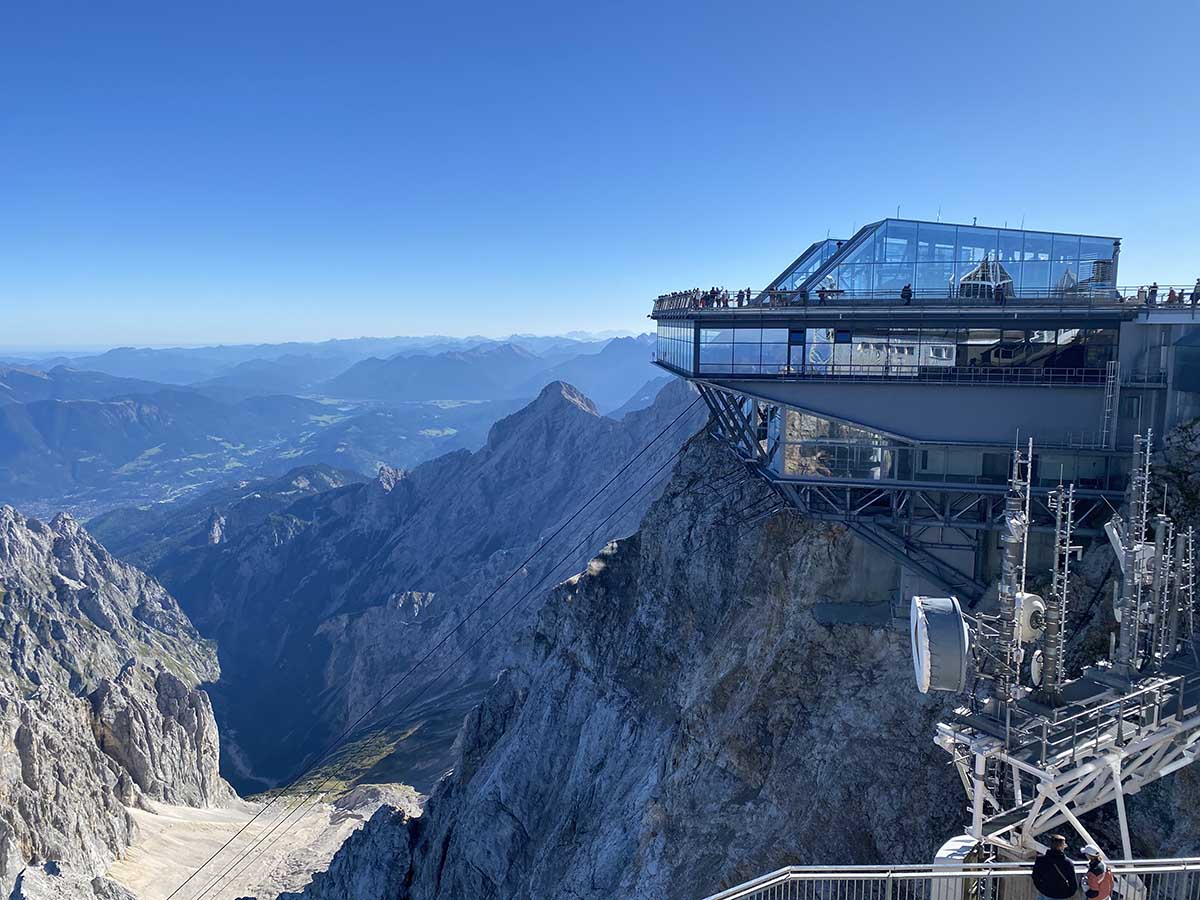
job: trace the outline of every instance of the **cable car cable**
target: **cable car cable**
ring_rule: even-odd
[[[682,450],[681,446],[659,465],[644,482],[607,516],[605,520],[559,559],[544,576],[511,604],[485,629],[470,642],[467,647],[428,682],[402,707],[377,724],[378,729],[384,727],[405,713],[426,689],[456,666],[485,637],[534,592],[565,562],[569,561],[588,541],[594,532],[605,525],[660,475],[663,470],[674,461]],[[296,818],[257,853],[255,851],[267,838],[296,813],[321,793],[322,789],[333,780],[334,774],[330,773],[316,788],[311,789],[300,798],[299,802],[275,820],[273,825],[232,861],[228,867],[205,886],[192,900],[200,900],[211,888],[227,878],[244,861],[240,874],[244,874],[250,863],[264,853],[303,819],[303,814]]]
[[[449,640],[452,635],[510,582],[573,521],[696,405],[701,399],[698,395],[686,407],[635,454],[631,457],[565,521],[547,538],[538,544],[520,565],[446,633],[442,638],[318,755],[314,761],[288,781],[288,785],[294,784],[322,763],[343,741],[426,661]],[[281,790],[182,882],[163,899],[171,900],[207,866],[239,837],[284,795]],[[671,457],[677,455],[678,449]]]

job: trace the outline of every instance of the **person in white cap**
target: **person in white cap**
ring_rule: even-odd
[[[1088,900],[1109,900],[1113,887],[1113,874],[1102,858],[1100,849],[1096,845],[1089,844],[1081,849],[1081,854],[1088,859],[1088,870],[1085,877],[1085,894]]]

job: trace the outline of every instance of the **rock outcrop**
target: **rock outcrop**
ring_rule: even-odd
[[[702,434],[691,442],[662,497],[651,507],[637,534],[614,543],[549,597],[513,660],[463,727],[455,769],[435,789],[420,820],[379,812],[302,896],[306,898],[524,898],[563,897],[696,898],[743,877],[798,859],[831,863],[926,860],[960,821],[961,787],[929,737],[941,707],[912,691],[906,632],[894,625],[888,603],[873,603],[868,614],[840,615],[850,605],[885,596],[896,571],[836,526],[808,523],[784,512],[754,524],[738,521],[738,511],[765,498],[766,485],[748,477],[718,444]],[[361,880],[374,870],[391,872],[385,881]],[[739,483],[722,496],[711,487]]]
[[[838,526],[809,522],[785,511],[758,522],[738,522],[738,512],[768,488],[755,481],[723,496],[712,487],[738,479],[735,464],[703,434],[692,440],[662,496],[649,510],[637,534],[613,544],[548,598],[507,669],[464,723],[454,770],[436,786],[420,818],[380,811],[300,896],[307,900],[433,900],[438,897],[507,898],[696,898],[785,864],[923,863],[966,822],[965,798],[943,753],[931,742],[934,724],[947,711],[937,698],[923,698],[913,690],[906,630],[884,601],[895,571]],[[1127,801],[1136,854],[1145,858],[1200,852],[1200,772],[1191,766],[1147,788]],[[1073,666],[1112,628],[1110,550],[1098,543],[1079,566],[1071,628]],[[1104,810],[1089,817],[1088,828],[1115,847],[1115,815]],[[1175,455],[1184,486],[1187,465]]]
[[[8,664],[0,668],[0,892],[7,897],[22,876],[21,896],[38,896],[39,884],[52,896],[66,896],[67,883],[89,885],[129,842],[133,826],[125,807],[143,804],[146,798],[193,805],[212,804],[233,795],[218,774],[218,745],[209,698],[195,686],[219,675],[215,653],[201,639],[175,601],[153,578],[114,559],[69,516],[58,516],[49,524],[23,517],[10,507],[0,507],[0,648]],[[99,878],[96,892],[116,890]]]
[[[389,728],[395,751],[377,780],[401,781],[426,791],[451,763],[451,744],[465,714],[480,699],[545,590],[582,565],[607,539],[633,531],[655,491],[649,489],[606,522],[633,487],[654,474],[665,483],[665,463],[705,419],[704,406],[683,382],[666,388],[652,407],[631,413],[619,422],[600,416],[590,401],[571,386],[555,382],[527,407],[495,424],[482,450],[453,452],[408,471],[382,467],[376,480],[306,496],[251,523],[222,527],[220,542],[194,541],[161,554],[153,570],[179,599],[199,628],[220,645],[223,679],[212,691],[229,760],[246,764],[228,775],[240,786],[260,789],[292,775],[313,749],[324,745],[378,702],[383,690],[450,632],[452,636],[376,714],[379,719],[410,706]],[[530,602],[502,621],[442,680],[432,678],[493,622],[486,614],[455,630],[465,613],[487,599],[487,610],[505,608],[529,592]],[[688,413],[581,516],[570,517],[617,469],[686,409]],[[553,538],[551,546],[521,567],[541,541]]]

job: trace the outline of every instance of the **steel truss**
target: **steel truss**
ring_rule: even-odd
[[[895,559],[900,565],[974,606],[987,589],[982,570],[987,533],[1004,530],[1005,486],[894,481],[867,482],[827,477],[784,477],[771,468],[780,444],[768,441],[766,421],[782,407],[699,381],[695,384],[711,412],[716,432],[752,470],[769,482],[784,501],[809,519],[843,522],[862,539]],[[1110,506],[1102,492],[1076,492],[1075,535],[1094,536],[1102,533],[1097,520]],[[1056,516],[1045,493],[1031,497],[1031,531],[1053,533]],[[970,572],[945,558],[947,551],[966,553],[973,562]]]
[[[939,725],[937,742],[950,752],[972,805],[971,837],[1021,859],[1041,846],[1037,836],[1065,828],[1073,828],[1085,843],[1096,843],[1079,818],[1111,802],[1116,802],[1125,859],[1132,858],[1124,797],[1194,761],[1200,745],[1200,673],[1193,669],[1185,675],[1146,679],[1132,692],[1056,722],[1038,719],[1027,734],[1013,729],[1008,742],[994,733],[972,726],[972,717],[960,709],[960,723]]]

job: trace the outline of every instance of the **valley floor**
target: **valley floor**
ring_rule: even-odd
[[[298,890],[309,882],[314,872],[325,868],[341,843],[367,820],[385,798],[393,804],[409,806],[416,812],[417,794],[405,786],[374,787],[359,788],[337,802],[310,806],[300,818],[292,818],[259,843],[259,838],[271,830],[282,808],[279,804],[264,813],[177,895],[174,900],[231,900],[247,896],[272,898],[282,891]],[[132,891],[141,900],[163,900],[212,856],[262,808],[262,803],[235,801],[223,807],[202,809],[153,803],[153,812],[130,810],[137,824],[137,835],[124,858],[116,861],[106,875]],[[257,844],[248,863],[241,859],[242,851]],[[228,870],[229,875],[213,883]]]

